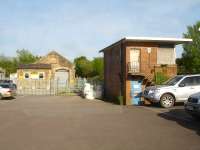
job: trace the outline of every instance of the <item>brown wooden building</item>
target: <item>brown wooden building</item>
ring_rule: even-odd
[[[107,100],[118,101],[119,97],[123,98],[123,104],[128,105],[139,104],[142,91],[145,87],[152,84],[155,77],[156,73],[160,72],[164,74],[168,78],[177,75],[177,67],[175,62],[176,58],[175,45],[189,42],[193,41],[191,39],[169,38],[163,38],[141,37],[126,37],[105,48],[100,51],[104,53],[104,95]]]

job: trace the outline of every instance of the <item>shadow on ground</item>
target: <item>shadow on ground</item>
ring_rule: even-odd
[[[144,103],[144,106],[148,107],[157,108],[161,109],[162,108],[160,104],[158,103],[153,103],[146,105]],[[182,102],[177,102],[179,103],[175,103],[175,107],[178,106],[179,107],[180,106],[184,106],[184,103]],[[165,109],[164,107],[163,109]]]
[[[164,118],[164,119],[176,122],[176,123],[185,128],[192,130],[196,132],[196,134],[200,136],[200,120],[195,119],[190,116],[190,115],[186,113],[184,109],[171,109],[167,111],[162,113],[159,113],[158,116]]]
[[[13,100],[17,98],[14,97],[3,97],[5,98],[1,98],[0,100]]]

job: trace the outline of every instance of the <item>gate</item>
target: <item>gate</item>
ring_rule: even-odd
[[[17,83],[17,94],[20,95],[69,95],[79,93],[82,89],[85,82],[84,79],[80,78],[79,78],[75,80],[73,84],[69,84],[69,82],[68,81],[64,81],[59,79],[49,80],[27,79],[29,80],[18,80]]]

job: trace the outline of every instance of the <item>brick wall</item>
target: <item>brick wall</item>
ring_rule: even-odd
[[[115,45],[115,46],[105,50],[104,55],[104,78],[105,98],[110,101],[117,101],[117,98],[120,94],[121,88],[120,83],[121,65],[120,52],[121,44],[120,44]]]

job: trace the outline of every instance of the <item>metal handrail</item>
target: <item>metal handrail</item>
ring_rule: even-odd
[[[138,62],[134,61],[132,62],[128,62],[128,72],[137,73],[141,72],[140,71],[140,63]]]

